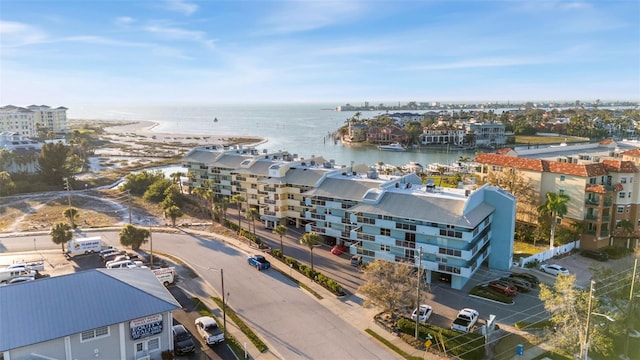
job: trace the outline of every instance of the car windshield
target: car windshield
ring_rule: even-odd
[[[191,337],[190,336],[187,332],[178,332],[176,335],[176,339],[179,341],[187,340]]]
[[[256,256],[255,258],[258,262],[262,263],[266,263],[267,262],[266,258],[265,258],[261,256]]]

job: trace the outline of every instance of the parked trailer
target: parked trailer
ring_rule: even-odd
[[[70,240],[66,245],[67,249],[66,253],[64,253],[68,256],[72,256],[84,254],[88,254],[100,252],[103,248],[103,244],[100,236],[94,237],[78,238]]]

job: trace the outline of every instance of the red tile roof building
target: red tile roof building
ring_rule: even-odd
[[[638,232],[640,216],[640,196],[638,169],[640,162],[640,149],[623,152],[623,159],[607,158],[597,162],[593,160],[583,160],[577,157],[568,162],[564,162],[541,159],[534,159],[511,156],[515,152],[503,150],[499,153],[479,153],[474,160],[479,166],[478,174],[484,182],[490,172],[512,169],[531,181],[531,185],[539,196],[539,204],[546,202],[546,192],[564,193],[571,198],[567,206],[567,214],[559,221],[569,224],[573,222],[585,222],[586,230],[581,239],[581,248],[598,248],[612,244],[619,246],[638,247],[638,240],[628,240],[628,234],[623,234],[621,228],[616,226],[622,220],[629,220],[634,225],[634,232]]]

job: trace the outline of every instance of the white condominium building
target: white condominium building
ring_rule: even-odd
[[[38,136],[38,127],[46,129],[46,132],[61,133],[65,133],[69,131],[66,113],[68,108],[62,107],[52,108],[45,105],[32,105],[25,107],[20,107],[12,105],[0,107],[0,132],[5,131],[19,134],[25,137],[29,137],[34,138]]]

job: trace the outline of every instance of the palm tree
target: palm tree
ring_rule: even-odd
[[[256,235],[255,220],[256,219],[260,217],[260,215],[259,210],[258,210],[254,208],[249,208],[247,212],[247,218],[251,220],[253,227],[253,232],[254,236]]]
[[[632,222],[626,219],[623,219],[618,223],[616,227],[620,229],[624,236],[627,237],[627,246],[625,247],[629,248],[630,242],[630,237],[634,232],[634,227]]]
[[[313,250],[315,246],[320,244],[322,240],[322,237],[316,233],[312,232],[308,232],[303,235],[300,240],[300,244],[308,246],[308,247],[310,251],[310,261],[312,272],[313,270]]]
[[[183,213],[179,206],[173,205],[169,205],[164,211],[166,216],[170,218],[172,222],[172,226],[174,226],[175,228],[177,218],[183,216]]]
[[[58,222],[51,228],[50,233],[52,240],[55,244],[60,244],[62,247],[62,252],[65,252],[64,244],[71,240],[73,236],[70,225],[66,223],[62,222]]]
[[[280,238],[280,245],[281,255],[283,259],[284,257],[283,244],[283,236],[285,236],[287,232],[287,227],[281,224],[277,224],[273,230],[273,233],[278,234]]]
[[[239,194],[235,194],[237,195],[233,195],[231,199],[231,203],[235,204],[237,206],[238,212],[238,231],[242,230],[241,229],[241,216],[242,204],[245,200],[243,196]]]
[[[142,244],[148,242],[148,238],[152,237],[150,231],[144,228],[139,228],[129,224],[122,228],[119,234],[119,239],[120,243],[124,246],[131,246],[132,250],[136,251],[139,250]]]
[[[79,213],[78,209],[77,209],[73,207],[69,207],[63,211],[63,216],[67,218],[70,222],[71,228],[75,228],[76,227],[75,223],[75,219],[78,217]]]
[[[214,195],[213,190],[209,189],[205,189],[202,194],[202,198],[207,202],[207,206],[208,212],[212,213],[211,214],[212,219],[213,219],[213,215],[212,211],[213,205]]]
[[[183,188],[181,178],[185,176],[185,174],[181,172],[177,172],[173,173],[169,176],[172,178],[173,182],[178,184],[180,191],[181,195],[183,192]]]
[[[554,249],[554,242],[556,226],[556,218],[563,218],[567,211],[567,204],[571,198],[565,194],[557,194],[549,191],[546,195],[547,201],[538,207],[538,211],[542,216],[546,215],[550,216],[551,220],[550,233],[550,249]]]

